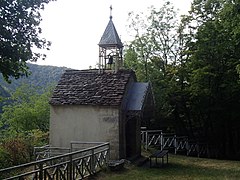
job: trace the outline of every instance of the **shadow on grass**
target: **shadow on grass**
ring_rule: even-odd
[[[150,168],[146,166],[142,167],[139,168],[140,173],[141,173],[149,178],[156,179],[171,179],[169,178],[176,179],[240,179],[240,170],[232,169],[217,168],[211,167],[204,167],[196,165],[190,164],[184,164],[172,162],[170,162],[170,163],[162,167],[156,167]]]
[[[174,180],[189,180],[196,179],[209,180],[236,179],[240,179],[240,163],[236,162],[226,161],[218,161],[198,158],[194,158],[181,156],[173,156],[175,155],[169,157],[169,164],[166,164],[162,167],[157,167],[149,168],[149,161],[140,167],[135,166],[131,164],[127,166],[121,171],[111,171],[106,169],[90,179],[107,180],[150,180],[148,179],[155,180],[167,179]]]
[[[113,176],[124,176],[124,175],[129,173],[132,170],[128,167],[124,167],[120,170],[117,170],[113,171],[108,168],[106,168],[102,170],[94,175],[87,178],[85,179],[94,180],[105,179],[106,177]]]

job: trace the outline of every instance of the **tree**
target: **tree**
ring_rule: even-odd
[[[152,6],[150,9],[150,14],[147,18],[140,14],[135,15],[134,13],[129,13],[129,19],[131,19],[131,23],[129,27],[135,32],[135,39],[131,43],[130,47],[135,50],[138,55],[139,61],[143,63],[145,67],[145,80],[148,80],[148,71],[147,66],[148,62],[150,62],[152,57],[155,61],[158,56],[158,60],[161,65],[161,70],[165,75],[166,71],[166,65],[174,63],[178,60],[179,54],[179,47],[178,36],[176,36],[177,32],[178,26],[177,14],[172,4],[168,1],[164,1],[164,3],[160,9],[158,10]]]
[[[35,62],[39,58],[45,59],[46,55],[32,51],[33,47],[36,47],[40,49],[48,49],[51,43],[45,39],[38,36],[42,31],[39,26],[41,21],[41,16],[40,11],[43,10],[45,5],[54,0],[15,0],[1,0],[0,5],[0,26],[1,24],[0,33],[0,71],[5,79],[10,82],[9,77],[19,78],[20,76],[29,75],[28,68],[25,62],[30,61]]]
[[[50,90],[46,90],[41,94],[37,91],[38,87],[34,87],[29,85],[22,85],[14,92],[11,98],[12,103],[3,107],[3,112],[1,120],[8,129],[6,130],[17,133],[22,133],[33,130],[37,129],[43,131],[43,132],[47,132],[49,128],[50,111],[50,107],[48,101],[50,97]]]
[[[34,158],[33,154],[35,146],[42,146],[48,144],[48,136],[50,113],[50,106],[48,102],[51,94],[51,87],[46,89],[31,85],[23,84],[22,86],[18,87],[9,99],[8,105],[4,105],[3,112],[0,117],[0,161],[5,163],[0,165],[0,167],[4,168],[10,166],[17,165],[28,162]]]
[[[126,66],[136,71],[137,78],[141,81],[151,81],[153,85],[154,94],[156,101],[157,116],[156,117],[156,123],[161,124],[161,128],[166,120],[170,122],[173,118],[173,113],[177,106],[173,105],[173,99],[178,100],[182,98],[174,98],[180,96],[182,90],[185,84],[185,79],[180,75],[184,73],[183,69],[180,72],[180,67],[184,66],[185,60],[184,62],[185,55],[182,54],[184,46],[180,46],[184,43],[186,37],[183,33],[183,29],[180,25],[179,21],[177,17],[177,13],[171,3],[166,0],[161,8],[157,9],[151,6],[150,10],[150,14],[147,18],[142,14],[138,14],[130,13],[129,19],[131,23],[129,27],[135,32],[135,39],[131,42],[126,51],[125,60]],[[168,123],[169,126],[173,126],[173,123]]]
[[[140,80],[148,80],[152,81],[154,91],[157,104],[158,114],[157,120],[161,120],[161,128],[164,121],[169,121],[168,125],[174,127],[175,133],[188,135],[196,140],[209,144],[209,152],[215,157],[240,159],[240,134],[239,132],[240,124],[239,120],[240,116],[239,112],[240,106],[239,102],[240,96],[239,72],[240,66],[239,58],[240,54],[239,48],[240,48],[240,1],[218,0],[194,0],[192,4],[192,8],[188,15],[183,16],[180,24],[174,22],[174,13],[171,9],[167,1],[160,12],[153,8],[147,22],[143,21],[137,16],[133,17],[132,25],[136,31],[135,39],[130,44],[126,54],[126,65],[135,70],[137,75]],[[145,33],[142,27],[147,30]]]
[[[189,80],[191,96],[189,103],[191,107],[191,115],[195,124],[198,124],[199,128],[199,135],[216,148],[221,157],[228,158],[240,158],[236,156],[240,153],[239,139],[239,132],[236,127],[240,127],[239,120],[240,116],[238,112],[240,107],[238,101],[240,97],[240,90],[239,79],[236,68],[239,63],[239,52],[240,30],[239,11],[240,1],[210,0],[205,1],[195,0],[193,3],[192,9],[188,18],[188,28],[190,27],[195,32],[190,43],[188,44],[190,55],[188,62],[188,66],[190,70],[189,76],[190,76]]]

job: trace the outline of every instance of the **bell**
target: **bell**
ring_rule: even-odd
[[[113,64],[113,56],[109,56],[109,59],[107,64],[111,64],[109,65]]]

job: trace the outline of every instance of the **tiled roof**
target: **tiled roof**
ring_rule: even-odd
[[[103,48],[107,47],[112,46],[120,48],[124,47],[123,46],[123,45],[119,37],[115,27],[113,23],[112,18],[110,18],[109,22],[103,34],[99,43],[100,48],[101,47],[105,47]]]
[[[135,77],[135,73],[131,70],[120,70],[117,72],[110,72],[110,71],[99,74],[97,70],[67,70],[63,75],[57,85],[54,91],[51,99],[49,104],[56,105],[66,105],[64,104],[73,105],[90,105],[117,106],[121,104],[125,91],[127,83],[128,83],[131,76]]]

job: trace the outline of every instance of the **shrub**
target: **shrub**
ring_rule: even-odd
[[[7,150],[0,146],[0,169],[6,168],[7,167],[12,166],[12,164],[9,160],[10,158],[10,154]]]
[[[25,139],[19,138],[13,138],[9,139],[6,139],[2,144],[2,146],[3,150],[7,152],[9,156],[5,156],[8,157],[8,162],[12,165],[17,165],[31,161],[30,160],[30,155],[28,149],[29,149],[27,145],[26,141],[23,140]]]

